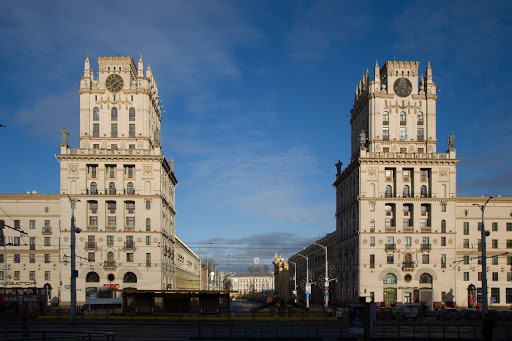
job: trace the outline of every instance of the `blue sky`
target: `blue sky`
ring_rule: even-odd
[[[341,1],[213,1],[3,1],[0,5],[0,50],[1,80],[0,123],[8,126],[0,130],[2,192],[22,192],[57,193],[59,188],[59,168],[54,154],[59,152],[60,131],[64,125],[70,132],[70,146],[77,147],[79,98],[76,85],[83,72],[84,56],[89,55],[96,73],[96,57],[114,55],[138,57],[141,53],[145,63],[149,62],[157,81],[165,112],[162,124],[162,145],[167,158],[174,158],[179,182],[176,193],[176,226],[178,235],[195,250],[203,243],[214,241],[217,246],[203,249],[209,255],[217,253],[242,260],[257,256],[267,260],[277,251],[284,256],[335,229],[335,192],[332,187],[338,159],[348,165],[350,127],[348,114],[352,106],[356,85],[368,67],[373,75],[374,60],[419,60],[422,74],[430,60],[438,88],[437,133],[440,152],[445,148],[447,135],[453,130],[458,156],[462,159],[458,166],[458,195],[512,195],[511,83],[509,79],[512,35],[512,5],[505,1],[368,1],[361,3]]]

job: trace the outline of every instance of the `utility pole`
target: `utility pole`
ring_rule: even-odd
[[[72,200],[68,195],[69,201],[70,199],[72,213],[71,216],[71,272],[70,281],[71,307],[70,318],[73,323],[76,319],[76,281],[77,273],[76,269],[75,240],[75,232],[79,233],[81,230],[75,227],[75,222],[74,211],[76,207],[76,202],[81,201],[78,199]]]
[[[308,293],[308,286],[310,289],[309,274],[309,262],[308,257],[300,254],[296,254],[306,259],[307,270],[306,273],[306,286],[305,290],[306,294],[306,306],[308,310],[309,308],[309,299],[310,293]]]
[[[3,279],[3,284],[5,290],[7,283],[7,256],[6,247],[5,236],[4,232],[5,224],[4,220],[0,220],[0,246],[4,245],[4,260]]]
[[[325,252],[325,282],[324,284],[325,288],[324,299],[325,301],[324,306],[327,311],[328,307],[328,301],[329,285],[328,270],[327,247],[322,245],[315,242],[312,244],[314,244],[323,248]]]
[[[297,267],[295,262],[290,261],[288,262],[294,265],[294,290],[295,300],[295,304],[297,301],[297,288],[296,275],[296,271]]]

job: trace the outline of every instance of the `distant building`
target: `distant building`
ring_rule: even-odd
[[[265,293],[271,295],[274,291],[274,275],[271,273],[233,273],[226,276],[226,280],[229,280],[231,283],[231,291],[236,291],[242,295],[253,293]]]
[[[155,78],[149,66],[145,70],[141,56],[137,66],[131,57],[99,57],[97,77],[95,77],[88,56],[85,61],[83,77],[80,78],[80,128],[78,148],[69,148],[68,133],[63,128],[60,153],[56,155],[60,164],[60,194],[0,194],[0,204],[3,209],[0,213],[0,219],[7,225],[20,228],[29,234],[25,237],[10,229],[4,230],[8,242],[12,241],[7,247],[7,259],[1,258],[7,274],[0,272],[6,287],[51,285],[52,299],[65,303],[70,301],[70,229],[71,213],[70,198],[78,200],[74,213],[77,227],[82,231],[76,235],[77,277],[77,301],[82,302],[97,295],[97,288],[103,286],[152,290],[190,288],[199,275],[197,256],[175,235],[175,188],[178,183],[174,172],[174,160],[167,161],[162,152],[160,143],[162,112]]]
[[[342,170],[341,162],[337,164],[338,171],[333,185],[336,189],[336,249],[337,301],[352,302],[363,296],[380,304],[390,305],[411,302],[421,302],[429,306],[472,306],[481,300],[480,230],[481,210],[473,204],[484,204],[487,198],[477,197],[456,197],[456,167],[458,163],[453,134],[448,139],[448,147],[439,152],[443,143],[438,143],[436,132],[436,105],[437,95],[432,70],[429,63],[423,76],[418,73],[419,62],[388,61],[380,68],[376,63],[372,79],[367,71],[357,86],[351,116],[351,162]],[[512,258],[507,252],[512,250],[512,219],[510,215],[512,198],[492,198],[485,211],[485,229],[491,231],[487,240],[489,300],[490,305],[512,305]]]

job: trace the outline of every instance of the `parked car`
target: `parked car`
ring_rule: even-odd
[[[387,319],[394,320],[395,318],[395,314],[392,308],[381,308],[380,318],[383,319]]]
[[[437,314],[437,319],[440,320],[449,320],[454,319],[459,320],[461,316],[461,315],[457,309],[453,308],[445,308],[440,310],[438,316]]]
[[[398,316],[399,317],[403,319],[411,318],[416,319],[423,316],[423,309],[421,303],[407,303],[403,304],[396,307]]]
[[[512,320],[512,310],[504,310],[500,312],[499,313],[500,319],[503,320],[508,320],[508,321]]]
[[[462,313],[462,317],[467,320],[477,320],[482,318],[481,313],[478,311],[470,309],[462,309],[460,312],[461,315]]]
[[[500,320],[500,316],[497,310],[491,309],[488,310],[487,319],[496,320]]]

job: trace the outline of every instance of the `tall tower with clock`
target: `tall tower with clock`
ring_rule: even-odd
[[[132,57],[98,57],[99,71],[95,77],[89,58],[85,60],[84,73],[80,80],[80,121],[79,148],[70,148],[64,140],[59,154],[61,177],[60,185],[62,221],[67,222],[71,217],[70,198],[78,199],[75,212],[76,225],[83,230],[77,237],[76,250],[88,263],[97,265],[78,270],[77,287],[86,289],[76,296],[81,301],[94,296],[98,286],[107,285],[119,288],[131,288],[152,290],[175,289],[176,283],[174,258],[176,246],[175,225],[175,189],[177,182],[174,172],[174,160],[168,161],[162,153],[160,137],[162,114],[156,81],[149,64],[145,70],[141,55],[136,66]],[[61,257],[66,257],[66,245],[63,245]],[[69,240],[65,237],[64,242],[69,249]]]
[[[351,110],[351,161],[344,171],[339,167],[334,186],[336,190],[336,226],[338,257],[337,269],[340,301],[357,301],[358,296],[370,296],[376,303],[388,305],[397,303],[420,302],[432,307],[434,303],[443,301],[455,286],[455,270],[452,265],[456,257],[455,247],[456,167],[458,160],[452,143],[440,153],[436,133],[436,86],[430,64],[426,66],[425,75],[418,74],[419,62],[388,61],[381,67],[376,63],[373,77],[366,71],[356,88],[353,108]]]

